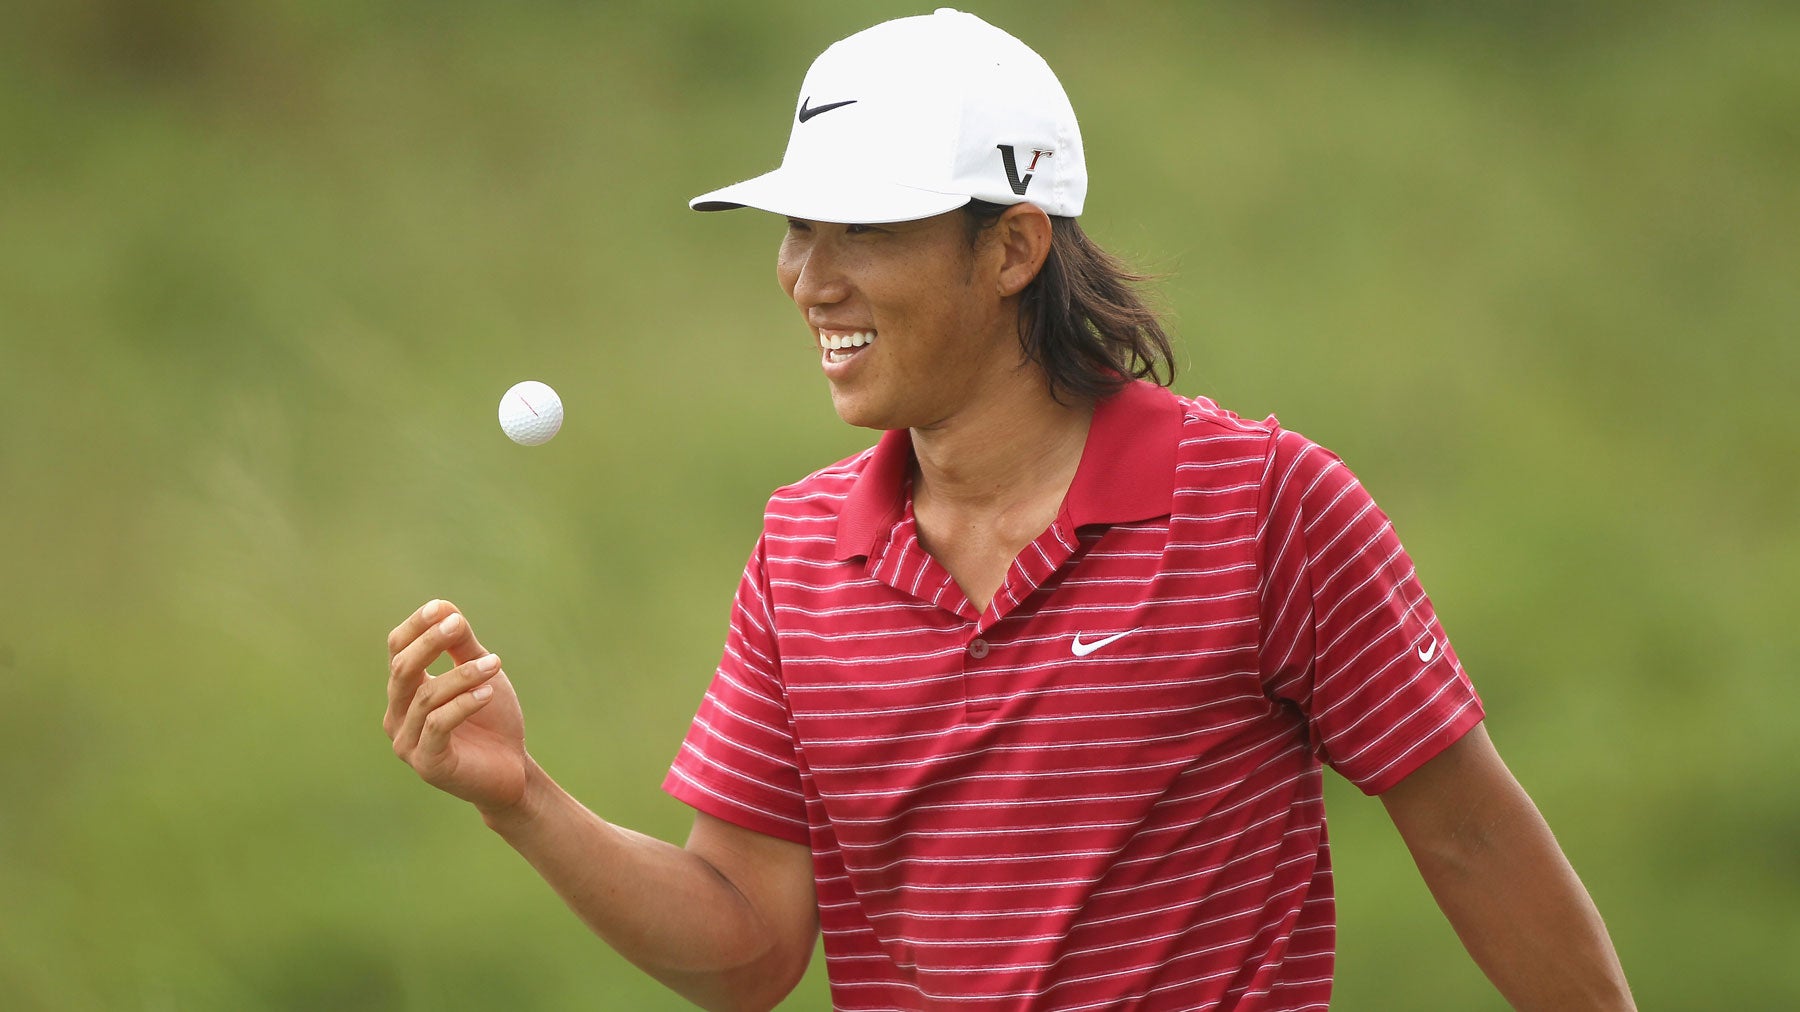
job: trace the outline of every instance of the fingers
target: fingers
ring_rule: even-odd
[[[387,642],[390,655],[390,676],[388,686],[388,705],[383,727],[391,737],[404,718],[416,692],[425,681],[427,667],[439,656],[447,652],[458,665],[474,660],[488,653],[476,638],[468,623],[450,601],[429,601],[389,633]]]
[[[389,633],[387,641],[390,656],[397,654],[413,641],[431,625],[450,613],[456,610],[451,602],[435,599],[427,602]]]
[[[383,723],[384,730],[391,738],[395,735],[415,692],[425,677],[425,668],[436,654],[420,659],[417,651],[407,653],[420,637],[445,615],[455,610],[448,601],[434,600],[427,602],[389,633],[387,640],[389,659],[388,704]]]
[[[487,684],[501,669],[498,655],[489,654],[459,665],[440,676],[425,679],[416,691],[394,738],[394,749],[397,755],[416,766],[415,757],[431,758],[440,755],[447,749],[451,735],[462,722],[479,709],[491,698],[492,686]]]

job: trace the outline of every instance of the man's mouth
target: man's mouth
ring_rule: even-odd
[[[843,362],[874,341],[876,336],[875,331],[837,332],[828,332],[822,330],[818,332],[819,344],[828,362]]]

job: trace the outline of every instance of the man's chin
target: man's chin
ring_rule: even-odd
[[[834,389],[832,393],[833,407],[842,421],[852,426],[881,431],[906,427],[893,413],[871,403],[866,399],[846,394]]]

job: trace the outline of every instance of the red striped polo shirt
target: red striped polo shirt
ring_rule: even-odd
[[[1098,406],[1080,464],[1055,523],[1020,553],[988,608],[979,612],[919,542],[909,493],[910,437],[903,431],[774,495],[736,598],[723,658],[664,787],[686,803],[738,825],[811,846],[833,1003],[837,1009],[1325,1009],[1333,976],[1335,918],[1322,795],[1322,762],[1372,795],[1392,786],[1478,723],[1483,712],[1388,520],[1339,458],[1299,435],[1139,381]]]

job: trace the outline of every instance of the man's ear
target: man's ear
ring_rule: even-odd
[[[1037,276],[1049,253],[1052,237],[1052,223],[1047,213],[1033,203],[1019,203],[1008,207],[997,220],[994,231],[1003,256],[998,277],[999,295],[1008,297],[1018,294]]]

